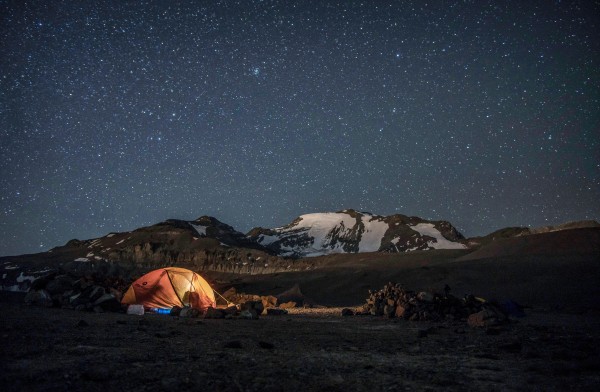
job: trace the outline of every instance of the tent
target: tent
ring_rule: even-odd
[[[206,281],[201,276],[194,272],[183,268],[171,267],[167,267],[152,271],[144,275],[131,284],[131,285],[124,295],[121,304],[140,304],[147,308],[169,309],[175,306],[183,307],[188,306],[204,311],[209,307],[216,307],[214,291]]]

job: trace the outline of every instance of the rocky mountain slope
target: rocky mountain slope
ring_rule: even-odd
[[[333,213],[317,213],[302,215],[286,226],[272,229],[262,228],[255,228],[248,233],[248,237],[254,240],[259,244],[282,256],[301,257],[312,257],[335,253],[392,252],[405,252],[432,249],[465,249],[464,238],[448,221],[429,221],[416,217],[410,217],[398,214],[389,216],[381,216],[349,209]]]
[[[192,221],[171,219],[151,226],[139,228],[130,232],[111,233],[99,238],[84,240],[73,239],[62,246],[56,247],[46,252],[35,254],[0,258],[0,270],[3,274],[1,285],[3,289],[22,289],[39,274],[58,267],[68,270],[83,272],[114,269],[118,263],[119,275],[128,270],[152,269],[167,266],[178,265],[197,270],[206,270],[248,273],[261,273],[278,271],[289,267],[289,262],[279,257],[231,227],[212,217],[203,216]]]
[[[552,226],[546,226],[534,228],[524,227],[508,227],[497,230],[485,236],[474,237],[468,238],[467,245],[471,248],[478,248],[496,241],[509,238],[524,237],[536,234],[567,231],[569,230],[584,229],[591,229],[600,228],[600,223],[593,220],[584,220],[582,221],[574,221]]]
[[[444,221],[428,221],[420,218],[401,215],[382,216],[351,210],[344,210],[336,213],[319,213],[302,215],[286,226],[272,229],[255,228],[246,235],[212,217],[204,216],[192,221],[172,219],[128,232],[111,233],[99,238],[84,240],[71,240],[66,244],[38,254],[4,257],[0,257],[0,290],[25,290],[36,277],[58,268],[79,274],[99,273],[103,275],[132,276],[151,269],[175,265],[199,271],[209,271],[251,275],[320,269],[326,267],[333,256],[349,257],[353,254],[365,254],[370,259],[378,255],[440,249],[449,259],[474,253],[471,258],[495,257],[507,253],[516,254],[529,252],[523,244],[535,244],[538,249],[555,249],[545,245],[545,237],[527,238],[557,232],[552,245],[560,244],[562,253],[577,252],[584,248],[583,243],[587,241],[594,247],[598,241],[593,240],[578,240],[577,227],[585,234],[600,230],[598,223],[593,221],[577,222],[541,229],[519,228],[501,229],[486,236],[466,239],[449,223]],[[433,252],[414,252],[425,253],[428,259],[433,258]],[[566,231],[572,234],[563,236]]]

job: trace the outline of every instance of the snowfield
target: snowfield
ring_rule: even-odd
[[[206,236],[206,232],[207,226],[197,225],[191,224],[195,230],[196,230],[199,235],[204,237]]]
[[[274,248],[281,256],[313,257],[336,253],[357,252],[378,252],[382,247],[387,248],[392,244],[397,250],[402,249],[410,250],[423,249],[423,245],[408,249],[399,242],[403,240],[398,236],[394,236],[390,243],[382,244],[388,230],[392,230],[390,237],[398,230],[399,222],[390,223],[389,217],[356,212],[352,213],[345,211],[330,213],[314,213],[301,215],[294,224],[273,229],[267,234],[260,234],[256,239],[261,245]],[[415,225],[405,225],[415,231],[411,237],[420,236],[432,237],[425,240],[428,248],[439,249],[461,249],[466,247],[462,244],[448,240],[435,228],[433,223],[420,223]]]
[[[361,241],[359,245],[359,252],[375,252],[379,250],[383,238],[389,227],[387,223],[370,215],[363,215],[362,222],[365,226],[365,230],[362,235]]]
[[[464,244],[450,241],[443,237],[441,233],[435,228],[433,224],[429,223],[421,223],[410,227],[411,229],[416,231],[420,234],[435,238],[435,241],[428,241],[429,246],[435,249],[465,249],[466,247]]]

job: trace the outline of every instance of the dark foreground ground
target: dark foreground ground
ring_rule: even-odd
[[[432,323],[397,321],[367,316],[341,317],[339,310],[302,311],[284,316],[265,316],[258,320],[220,320],[180,319],[157,315],[136,316],[114,313],[101,314],[26,306],[4,294],[0,298],[1,325],[0,356],[0,391],[124,391],[128,390],[145,391],[285,391],[484,390],[597,391],[600,384],[600,317],[598,313],[570,314],[530,312],[527,316],[501,328],[489,330],[470,329],[464,322]]]

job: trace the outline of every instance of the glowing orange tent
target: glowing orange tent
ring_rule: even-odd
[[[175,306],[182,307],[187,306],[205,311],[208,307],[216,307],[214,292],[208,283],[201,276],[194,272],[183,268],[169,267],[152,271],[144,275],[135,281],[125,293],[121,302],[123,304],[140,304],[147,308],[169,309]]]

